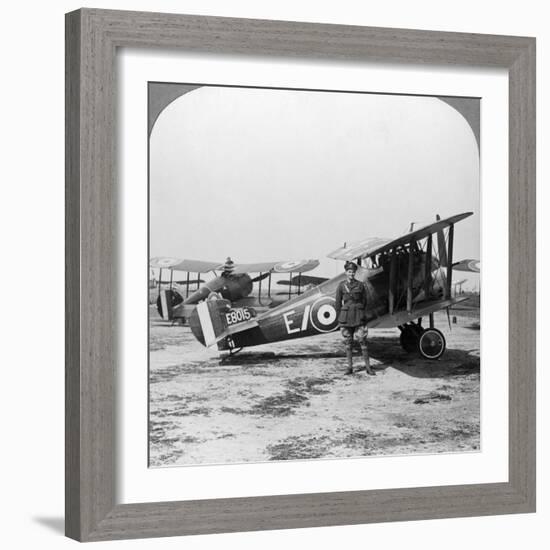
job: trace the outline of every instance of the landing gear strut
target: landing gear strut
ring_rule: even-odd
[[[400,343],[402,347],[405,351],[409,353],[414,352],[419,350],[419,341],[422,334],[424,330],[419,324],[414,324],[412,323],[401,326]]]

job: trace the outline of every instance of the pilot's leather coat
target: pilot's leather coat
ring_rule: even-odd
[[[362,282],[355,280],[348,282],[347,280],[341,282],[338,286],[336,292],[336,312],[340,326],[351,327],[356,327],[364,324],[366,319],[366,309],[367,301],[366,290]]]

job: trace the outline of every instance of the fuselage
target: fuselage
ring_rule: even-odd
[[[338,329],[335,300],[336,290],[341,281],[346,279],[343,273],[313,288],[258,316],[257,325],[247,330],[233,334],[227,339],[219,342],[218,347],[222,349],[245,347],[331,332]],[[398,259],[393,277],[393,305],[389,304],[390,272],[388,264],[370,268],[359,267],[355,278],[364,284],[367,293],[366,324],[376,324],[376,319],[388,314],[390,307],[397,311],[406,308],[408,298],[414,302],[429,298],[440,298],[443,294],[443,270],[435,265],[430,265],[430,285],[426,285],[426,275],[425,254],[414,254],[411,278],[411,296],[407,297],[408,277],[408,254],[404,254],[402,259]],[[240,317],[236,314],[227,318],[228,324],[238,324]]]

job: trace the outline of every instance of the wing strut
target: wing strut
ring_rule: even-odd
[[[425,271],[425,276],[424,280],[425,286],[424,291],[425,295],[425,299],[428,299],[430,292],[431,285],[432,255],[432,233],[428,237],[427,243]]]
[[[291,295],[292,285],[289,284],[289,288],[288,297],[289,301],[291,299]],[[290,272],[289,277],[289,283],[292,279],[292,272]]]
[[[451,298],[452,273],[453,255],[454,226],[452,223],[449,228],[448,237],[447,265],[447,271],[446,284],[447,282],[446,291],[446,295],[447,299]]]
[[[413,267],[413,241],[411,241],[409,245],[408,265],[407,280],[407,312],[410,313],[412,312],[412,297]]]
[[[396,252],[394,247],[390,253],[390,263],[389,286],[389,314],[392,315],[394,310],[395,301],[395,297],[394,292],[395,292],[396,258]]]
[[[446,267],[448,262],[446,250],[445,245],[445,240],[444,236],[443,227],[437,231],[438,251],[439,263],[441,267]],[[441,219],[439,215],[436,215],[436,220],[438,221]]]

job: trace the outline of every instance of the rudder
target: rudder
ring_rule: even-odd
[[[230,301],[222,299],[215,300],[206,300],[199,303],[189,319],[189,324],[193,334],[199,342],[207,347],[216,346],[218,336],[224,332],[228,326],[227,320],[225,315],[231,308]]]

